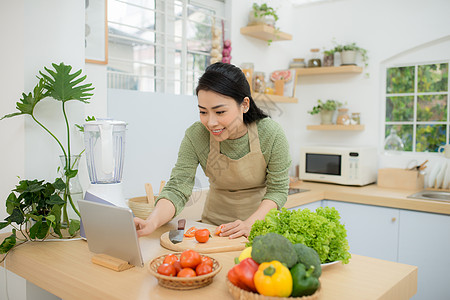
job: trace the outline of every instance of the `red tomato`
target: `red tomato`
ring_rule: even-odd
[[[205,243],[209,240],[210,234],[209,230],[207,229],[197,229],[195,233],[195,239],[200,243]]]
[[[189,268],[184,268],[178,273],[177,277],[194,277],[196,276],[196,272],[193,269]]]
[[[215,231],[215,235],[219,235],[221,233],[224,226],[223,224],[219,226],[218,226]]]
[[[180,257],[180,261],[182,268],[194,268],[199,264],[201,263],[201,257],[199,253],[193,250],[186,250],[184,251],[183,251]]]
[[[178,257],[177,256],[173,254],[170,254],[166,256],[163,262],[163,263],[172,264],[177,261],[179,261]]]
[[[172,264],[175,268],[177,273],[182,269],[181,264],[179,260],[176,261]]]
[[[158,267],[157,272],[160,274],[168,276],[176,276],[177,274],[175,267],[173,265],[165,263],[163,263]]]
[[[212,268],[213,266],[213,261],[211,260],[212,259],[206,256],[203,256],[202,259],[202,263],[205,263],[211,266]]]
[[[209,264],[202,262],[196,268],[196,273],[198,276],[210,273],[211,271],[212,273],[212,268]]]

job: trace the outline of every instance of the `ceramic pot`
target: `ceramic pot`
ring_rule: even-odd
[[[356,65],[356,56],[357,52],[353,50],[347,50],[341,52],[341,65]]]
[[[334,111],[332,110],[323,110],[320,112],[321,118],[321,124],[323,125],[327,125],[332,124],[333,114],[334,116]]]

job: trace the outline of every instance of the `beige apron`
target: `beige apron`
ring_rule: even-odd
[[[202,216],[202,222],[218,225],[226,223],[232,222],[238,219],[245,220],[256,211],[262,201],[266,191],[266,171],[267,165],[261,150],[256,123],[254,122],[248,126],[248,135],[250,148],[250,152],[240,159],[234,160],[220,153],[220,145],[210,133],[210,152],[208,156],[205,173],[209,178],[210,186]]]

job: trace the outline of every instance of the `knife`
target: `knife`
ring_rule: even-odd
[[[186,221],[185,219],[182,219],[178,220],[178,229],[176,230],[171,230],[169,233],[169,240],[174,244],[176,244],[182,242],[184,234],[185,225]]]

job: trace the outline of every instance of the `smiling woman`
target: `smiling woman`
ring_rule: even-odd
[[[291,163],[288,144],[282,128],[257,107],[251,96],[250,87],[243,72],[233,64],[216,63],[207,68],[199,81],[197,91],[200,120],[187,129],[179,150],[178,159],[167,184],[159,195],[155,208],[147,220],[136,219],[139,235],[147,235],[182,211],[192,191],[197,167],[199,163],[211,183],[202,216],[202,222],[223,226],[220,235],[235,238],[248,235],[253,224],[257,220],[263,219],[270,209],[282,207],[286,203],[289,183],[288,170]]]

